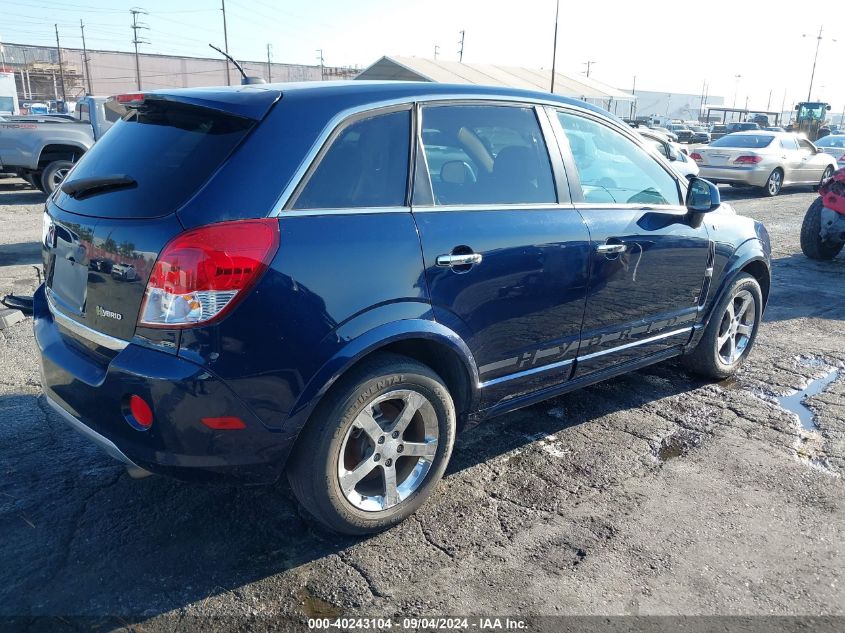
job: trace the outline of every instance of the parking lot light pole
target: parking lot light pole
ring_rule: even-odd
[[[735,80],[735,91],[732,108],[736,108],[736,104],[738,89],[739,80],[741,79],[742,75],[738,74],[734,76]]]

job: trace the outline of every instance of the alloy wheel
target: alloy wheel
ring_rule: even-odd
[[[437,414],[431,402],[419,392],[410,390],[395,390],[382,395],[365,405],[348,429],[340,448],[337,467],[338,480],[344,496],[357,509],[370,512],[383,511],[399,504],[419,489],[431,468],[437,451],[439,436]]]
[[[755,299],[748,290],[742,290],[729,302],[721,320],[716,342],[717,352],[721,361],[726,365],[733,365],[740,359],[748,347],[754,328],[756,313]]]
[[[67,175],[70,170],[69,168],[64,168],[55,170],[50,176],[49,184],[51,192],[56,190],[61,184]]]
[[[782,176],[780,170],[776,170],[770,175],[767,187],[768,191],[770,195],[774,196],[778,194],[781,188],[782,184]]]

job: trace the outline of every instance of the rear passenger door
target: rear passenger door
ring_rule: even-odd
[[[704,299],[703,290],[712,251],[706,225],[691,225],[682,198],[681,178],[625,133],[584,112],[557,110],[553,114],[565,160],[575,206],[585,219],[590,231],[593,247],[590,259],[590,278],[581,340],[575,377],[610,369],[687,342]]]
[[[529,105],[481,103],[430,103],[419,107],[417,164],[413,208],[421,238],[428,286],[436,319],[462,335],[477,360],[485,405],[494,405],[503,398],[557,384],[569,379],[578,345],[585,299],[590,245],[586,224],[570,202],[557,146],[550,151],[545,138],[551,135],[547,112]]]

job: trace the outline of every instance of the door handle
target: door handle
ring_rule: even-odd
[[[627,248],[627,244],[601,244],[596,247],[596,252],[602,254],[616,254],[623,253]]]
[[[480,264],[483,258],[480,253],[467,253],[463,254],[450,254],[437,256],[436,261],[437,266],[447,267],[469,265]]]

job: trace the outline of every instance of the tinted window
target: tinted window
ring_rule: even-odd
[[[436,205],[445,205],[555,203],[556,197],[548,154],[533,108],[501,106],[459,106],[446,105],[423,107],[423,143]]]
[[[80,201],[65,196],[59,198],[59,203],[71,212],[108,217],[159,217],[173,212],[201,187],[236,147],[256,122],[210,109],[157,100],[148,100],[141,109],[131,111],[127,118],[116,123],[83,157],[72,173],[72,180],[124,173],[137,181],[137,187],[103,192]]]
[[[827,136],[817,141],[816,144],[819,147],[845,148],[845,136]]]
[[[352,123],[341,131],[323,157],[293,205],[294,209],[315,209],[405,206],[406,202],[410,145],[410,111],[405,110],[375,116]]]
[[[712,147],[751,148],[763,148],[769,146],[775,137],[771,135],[755,134],[732,134],[720,138],[714,141],[709,145]]]
[[[566,113],[559,112],[558,117],[566,135],[579,175],[585,202],[608,203],[670,205],[680,205],[680,196],[676,179],[642,148],[623,135],[595,121]]]
[[[781,148],[789,150],[798,150],[798,145],[796,139],[792,137],[784,137],[786,138],[781,138],[780,143]]]

